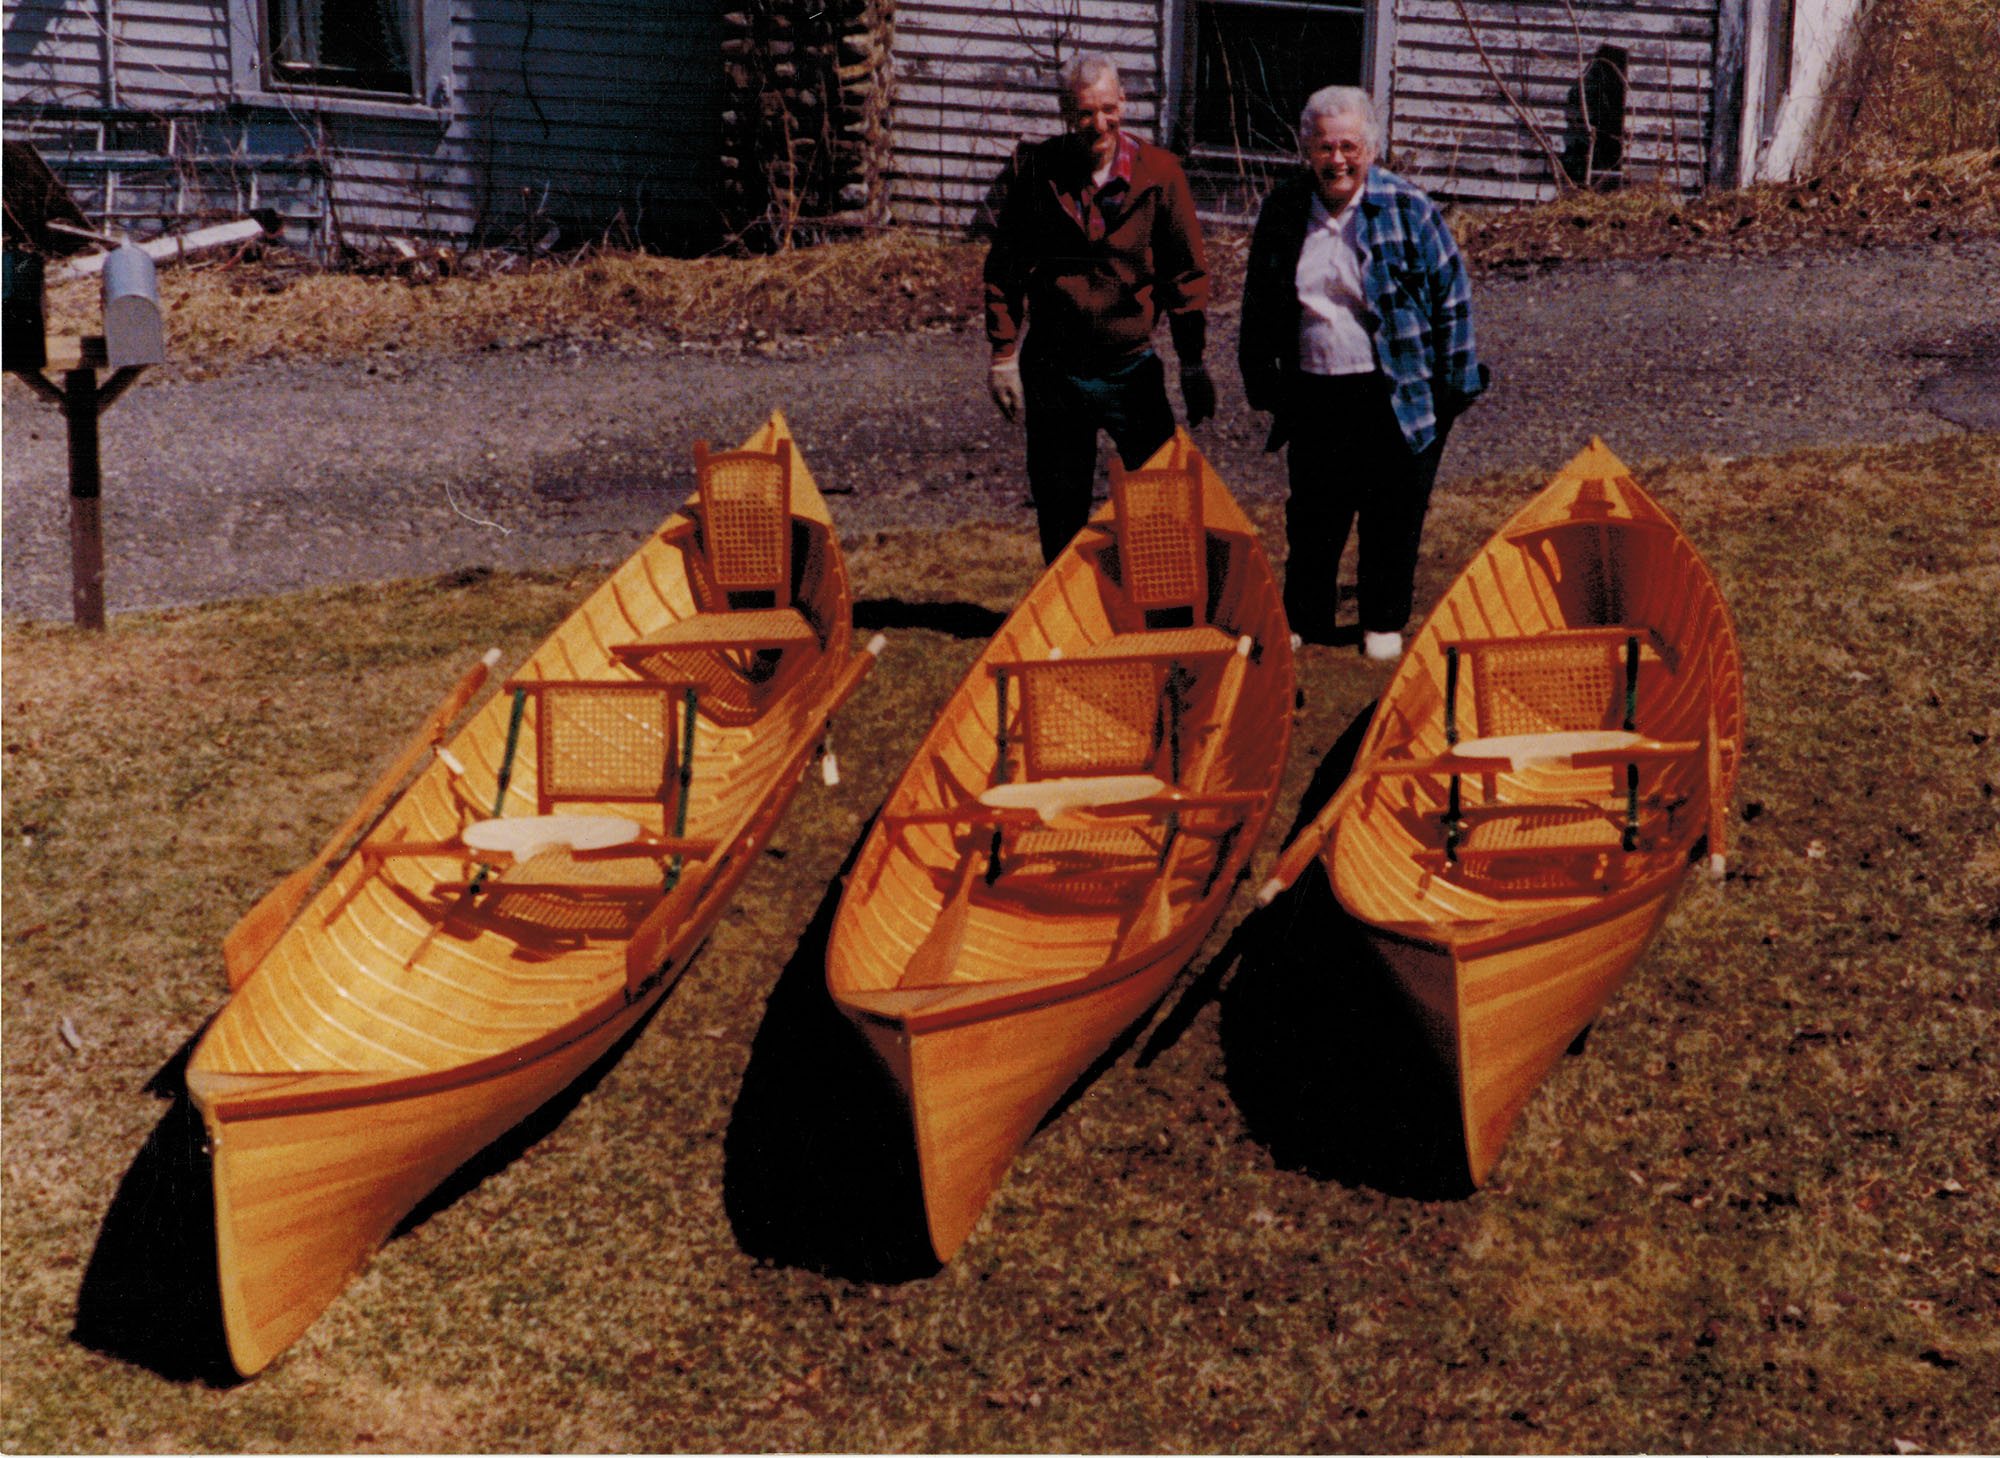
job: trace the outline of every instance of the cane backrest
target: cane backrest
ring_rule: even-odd
[[[1154,770],[1163,740],[1164,663],[1149,659],[1078,659],[1016,664],[1021,700],[1020,741],[1026,779],[1040,780],[1082,775],[1138,774]]]
[[[691,715],[694,690],[684,683],[657,681],[548,681],[523,684],[536,700],[538,814],[548,815],[561,803],[655,803],[667,808],[684,779],[681,761],[682,721]]]
[[[1625,651],[1629,635],[1617,631],[1564,634],[1456,645],[1471,669],[1478,736],[1486,737],[1627,727]]]
[[[791,504],[792,442],[781,438],[771,452],[742,450],[711,454],[705,442],[696,442],[695,455],[703,551],[714,582],[731,607],[782,607],[790,603],[792,516]]]
[[[1206,623],[1208,599],[1207,541],[1202,512],[1202,487],[1198,458],[1191,457],[1183,466],[1126,471],[1114,457],[1111,468],[1114,533],[1117,541],[1120,583],[1129,602],[1145,614],[1185,610],[1192,626]]]

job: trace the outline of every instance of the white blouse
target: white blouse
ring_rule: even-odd
[[[1295,286],[1302,308],[1299,344],[1300,367],[1306,374],[1335,375],[1373,372],[1376,368],[1371,337],[1362,317],[1366,307],[1359,240],[1361,218],[1358,191],[1337,216],[1329,212],[1320,198],[1314,197],[1309,225],[1295,270]]]

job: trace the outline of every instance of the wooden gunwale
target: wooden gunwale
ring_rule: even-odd
[[[1226,900],[1238,878],[1217,877],[1217,891],[1192,909],[1170,937],[1148,945],[1144,950],[1091,973],[935,1011],[919,1005],[902,1014],[874,1010],[855,998],[866,998],[865,990],[849,995],[844,1004],[872,1022],[904,1028],[913,1036],[993,1019],[1028,1009],[1073,1001],[1153,971],[1184,944],[1198,943],[1207,933],[1205,910],[1211,900]],[[938,1002],[959,1000],[979,991],[979,983],[935,989]]]
[[[619,993],[608,996],[589,1012],[520,1045],[457,1066],[398,1077],[346,1072],[219,1073],[216,1078],[297,1080],[338,1079],[353,1086],[279,1093],[222,1093],[207,1099],[204,1105],[225,1120],[250,1120],[402,1100],[485,1081],[498,1073],[521,1070],[586,1039],[670,983],[671,960],[650,981],[638,999]],[[190,1076],[191,1090],[205,1076],[194,1072]]]
[[[1690,864],[1685,857],[1674,856],[1670,862],[1589,902],[1555,911],[1432,923],[1409,921],[1368,921],[1369,932],[1414,946],[1427,947],[1465,957],[1486,956],[1549,940],[1623,912],[1636,903],[1674,893]],[[1329,860],[1334,853],[1329,839]]]

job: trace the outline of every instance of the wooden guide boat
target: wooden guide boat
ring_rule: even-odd
[[[854,652],[848,574],[825,504],[776,414],[739,452],[705,458],[695,496],[577,609],[446,745],[443,733],[480,686],[484,665],[471,671],[320,858],[261,902],[225,942],[234,993],[192,1052],[186,1083],[210,1139],[221,1304],[232,1362],[248,1376],[294,1341],[405,1215],[453,1170],[570,1084],[638,1024],[690,962],[783,814],[839,703],[856,688],[882,643]],[[315,869],[339,860],[329,882],[300,910]],[[400,798],[394,792],[433,744],[441,747]]]
[[[1286,849],[1258,899],[1267,904],[1317,857],[1370,949],[1414,1007],[1458,1091],[1469,1177],[1482,1184],[1533,1089],[1592,1021],[1663,923],[1690,860],[1704,847],[1721,874],[1727,812],[1744,746],[1742,670],[1733,624],[1713,577],[1680,529],[1596,439],[1484,546],[1440,600],[1383,694],[1348,776],[1318,817]]]
[[[1289,745],[1294,688],[1293,649],[1271,569],[1255,530],[1183,431],[1136,473],[1114,470],[1112,500],[1047,569],[953,694],[885,804],[852,870],[830,937],[827,981],[838,1006],[860,1027],[904,1094],[911,1113],[931,1243],[940,1260],[957,1251],[1014,1156],[1056,1101],[1122,1033],[1154,1006],[1218,919],[1272,809]]]

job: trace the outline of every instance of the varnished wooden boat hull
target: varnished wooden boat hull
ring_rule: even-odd
[[[1619,906],[1600,908],[1584,925],[1527,943],[1483,948],[1408,936],[1363,923],[1367,946],[1421,1021],[1444,1074],[1458,1086],[1466,1167],[1475,1184],[1483,1183],[1535,1089],[1622,984],[1671,909],[1679,877]]]
[[[948,1261],[964,1243],[1012,1161],[1056,1103],[1120,1036],[1156,1006],[1214,923],[1212,916],[1098,985],[1058,1001],[1039,996],[1013,1011],[928,1025],[919,1020],[873,1016],[852,1002],[845,1006],[906,1095],[922,1180],[927,1229],[937,1258]]]
[[[241,1374],[255,1373],[298,1337],[395,1226],[453,1171],[571,1084],[638,1024],[690,962],[789,804],[835,705],[859,681],[864,655],[853,655],[848,576],[821,497],[802,467],[794,475],[795,539],[803,540],[798,606],[814,624],[819,643],[769,680],[714,693],[697,720],[686,836],[715,842],[712,853],[687,857],[670,892],[663,861],[533,862],[495,877],[471,899],[466,865],[434,856],[348,857],[215,1018],[191,1058],[186,1083],[210,1136],[222,1308],[231,1359]],[[517,672],[521,679],[624,679],[610,651],[695,612],[701,593],[677,516],[579,607]],[[368,835],[366,845],[436,842],[494,803],[509,735],[511,695],[491,698],[446,746],[466,770],[459,782],[442,758],[423,772]],[[538,784],[534,734],[520,733],[507,794],[510,813],[532,813]],[[765,449],[786,430],[776,416],[749,444]],[[633,805],[603,808],[643,816]]]
[[[1714,579],[1681,532],[1602,445],[1594,442],[1485,546],[1440,600],[1385,692],[1349,777],[1321,819],[1323,861],[1338,899],[1420,1018],[1444,1070],[1457,1084],[1468,1174],[1475,1184],[1484,1182],[1534,1089],[1630,973],[1668,914],[1692,857],[1703,847],[1716,854],[1743,746],[1741,666],[1734,630]],[[1646,796],[1633,850],[1613,846],[1580,859],[1553,844],[1494,862],[1521,881],[1480,880],[1439,859],[1447,777],[1408,769],[1448,752],[1442,713],[1447,675],[1443,645],[1498,639],[1546,641],[1621,629],[1646,645],[1637,680],[1636,723],[1646,737],[1700,749],[1667,757],[1643,770]],[[1616,803],[1621,769],[1550,764],[1461,777],[1469,814],[1544,798]],[[1477,735],[1480,726],[1461,717],[1460,730]]]
[[[209,1131],[224,1319],[233,1363],[247,1376],[293,1343],[412,1209],[460,1166],[560,1093],[629,1031],[671,983],[665,978],[650,998],[605,1008],[602,1022],[531,1062],[447,1087],[417,1087],[399,1096],[353,1080],[205,1077],[200,1094]]]
[[[1270,568],[1254,530],[1204,462],[1204,517],[1210,537],[1213,625],[1256,643],[1233,697],[1208,680],[1196,689],[1192,720],[1233,701],[1207,790],[1249,792],[1256,802],[1229,843],[1157,880],[1077,877],[1075,888],[1010,899],[1006,874],[991,889],[975,884],[961,953],[951,985],[912,991],[896,985],[950,901],[955,842],[946,829],[900,821],[959,802],[988,784],[994,767],[997,704],[989,664],[1079,655],[1134,625],[1105,558],[1107,510],[1054,562],[994,638],[940,715],[886,804],[849,878],[828,947],[828,985],[837,1003],[864,1033],[906,1098],[921,1175],[929,1237],[940,1260],[958,1251],[1018,1150],[1068,1088],[1161,998],[1218,919],[1270,813],[1289,740],[1294,680],[1290,640]],[[1153,464],[1185,460],[1193,445],[1182,435]]]

